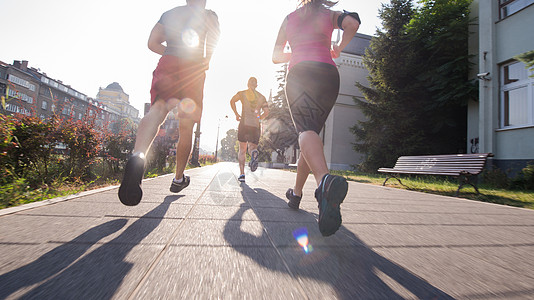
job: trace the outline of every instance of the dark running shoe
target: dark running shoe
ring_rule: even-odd
[[[245,182],[245,176],[246,175],[242,174],[238,177],[238,181],[243,182]]]
[[[259,154],[258,149],[257,151],[256,149],[251,152],[251,159],[249,163],[249,165],[251,172],[253,172],[257,170],[258,166],[258,161],[257,161]]]
[[[143,193],[141,187],[145,166],[145,161],[144,156],[139,155],[135,155],[130,158],[127,163],[125,169],[123,179],[120,187],[118,193],[120,201],[125,205],[129,206],[133,206],[137,205],[141,201]]]
[[[170,191],[174,193],[178,193],[179,192],[185,188],[190,184],[190,177],[188,176],[183,175],[183,177],[182,182],[179,183],[174,180],[174,177],[173,179],[170,187]]]
[[[289,200],[288,205],[291,208],[295,209],[299,209],[300,201],[301,203],[302,196],[298,196],[294,195],[293,190],[292,188],[289,188],[286,193],[286,198]]]
[[[321,183],[315,192],[315,196],[318,202],[319,214],[319,230],[323,236],[329,236],[335,233],[340,227],[342,220],[340,212],[340,205],[346,196],[348,189],[348,184],[345,178],[334,175],[326,174],[321,181]]]

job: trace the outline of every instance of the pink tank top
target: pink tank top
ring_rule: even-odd
[[[286,30],[286,35],[292,51],[290,62],[288,67],[290,68],[302,61],[314,61],[327,63],[335,66],[330,53],[331,45],[331,38],[333,30],[333,26],[330,11],[326,9],[319,9],[314,12],[309,12],[304,16],[304,8],[301,8],[288,15],[288,20]]]

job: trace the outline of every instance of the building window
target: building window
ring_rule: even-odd
[[[500,19],[503,19],[515,13],[532,4],[534,4],[534,0],[499,0],[499,5]]]
[[[13,90],[14,89],[9,89],[8,96],[14,98],[16,98],[31,104],[32,102],[33,104],[33,97],[31,97],[19,91]]]
[[[47,108],[47,104],[49,104],[45,101],[42,101],[41,108],[44,110],[48,109]]]
[[[7,80],[11,82],[17,84],[26,88],[32,91],[35,91],[36,87],[36,86],[28,81],[15,76],[11,74],[10,73]]]
[[[517,61],[501,66],[501,128],[512,127],[517,127],[534,125],[534,78],[528,76],[533,73],[526,68],[525,64]]]

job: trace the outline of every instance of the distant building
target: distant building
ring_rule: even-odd
[[[118,112],[122,118],[127,118],[132,119],[135,123],[139,123],[139,110],[132,106],[129,102],[129,95],[125,93],[119,83],[113,82],[103,89],[101,87],[96,97],[97,101],[102,103],[109,107],[113,108],[114,111]]]
[[[489,152],[494,154],[492,161],[493,165],[504,171],[509,171],[512,176],[525,167],[529,161],[534,161],[534,77],[534,72],[527,69],[525,64],[516,60],[514,56],[534,50],[534,40],[529,28],[534,28],[534,0],[483,1],[474,0],[471,7],[471,17],[476,18],[478,24],[469,29],[472,33],[469,45],[470,52],[475,55],[473,62],[475,66],[470,78],[479,78],[479,101],[470,101],[468,108],[468,148],[472,152],[485,153]]]
[[[28,68],[28,61],[15,61],[13,65],[9,65],[0,61],[0,95],[3,96],[2,111],[5,114],[20,114],[29,115],[33,112],[39,113],[40,109],[36,109],[38,102],[38,97],[40,84],[40,79],[32,74]]]
[[[85,95],[59,80],[53,79],[49,77],[44,73],[37,69],[28,66],[28,61],[14,61],[13,66],[0,61],[0,93],[4,98],[5,108],[0,106],[0,112],[4,114],[15,114],[34,115],[44,120],[50,117],[55,113],[66,119],[82,120],[87,117],[94,118],[96,125],[103,129],[121,117],[120,113],[113,108]]]

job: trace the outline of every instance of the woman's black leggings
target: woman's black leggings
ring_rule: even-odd
[[[305,61],[299,63],[291,68],[288,72],[285,91],[291,114],[294,124],[298,133],[306,131],[312,130],[319,134],[323,127],[329,114],[335,103],[339,93],[340,79],[337,67],[326,63],[311,61]]]

